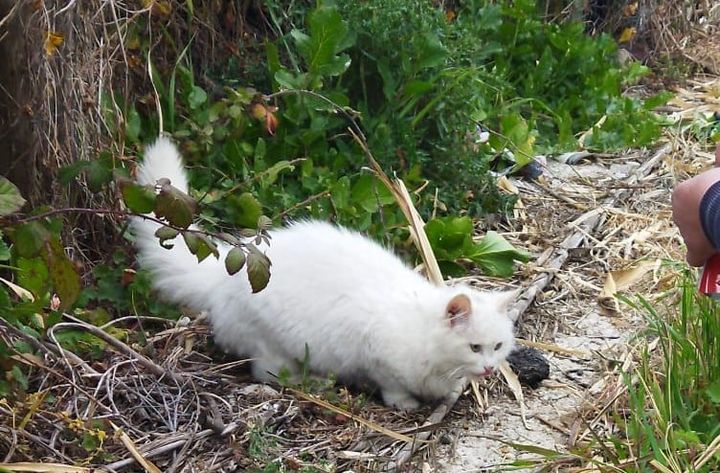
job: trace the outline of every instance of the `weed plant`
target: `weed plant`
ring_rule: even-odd
[[[669,313],[658,310],[643,298],[632,304],[646,313],[648,326],[648,341],[657,341],[656,349],[651,352],[645,344],[636,371],[626,377],[629,398],[628,411],[624,417],[628,440],[615,442],[618,461],[632,457],[637,459],[637,471],[674,471],[715,472],[720,470],[720,458],[718,451],[720,440],[720,308],[719,302],[698,293],[695,280],[687,274],[681,285],[681,297],[676,309]]]

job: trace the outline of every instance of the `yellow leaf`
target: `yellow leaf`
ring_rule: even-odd
[[[34,297],[31,292],[5,279],[0,277],[0,282],[5,284],[17,295],[22,299],[27,300],[34,303]]]
[[[58,47],[63,44],[64,40],[63,34],[58,32],[48,31],[46,35],[44,46],[45,52],[47,56],[52,56],[56,52]]]
[[[626,27],[622,32],[618,40],[619,43],[626,43],[632,40],[635,36],[638,30],[634,27]]]
[[[618,292],[629,288],[641,279],[648,272],[656,268],[659,264],[659,260],[649,262],[645,262],[633,267],[624,270],[610,271],[607,276],[600,297],[603,298],[612,298]]]
[[[623,16],[628,17],[634,16],[637,13],[638,9],[638,2],[633,2],[623,7]]]

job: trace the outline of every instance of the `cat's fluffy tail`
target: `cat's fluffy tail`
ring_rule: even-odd
[[[212,256],[207,257],[202,263],[198,263],[197,259],[188,249],[182,236],[166,242],[174,246],[170,249],[163,248],[154,234],[161,224],[150,220],[135,217],[132,222],[132,226],[141,267],[150,270],[153,276],[153,285],[167,301],[183,304],[200,311],[207,306],[213,290],[225,275],[223,263]],[[146,148],[144,159],[137,172],[138,183],[144,185],[155,185],[160,178],[168,178],[172,185],[183,192],[188,193],[188,180],[182,159],[175,145],[168,138],[160,137],[156,142]],[[222,256],[228,250],[219,247]]]

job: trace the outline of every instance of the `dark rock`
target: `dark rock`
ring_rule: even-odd
[[[518,376],[520,383],[534,389],[538,387],[541,381],[549,377],[550,365],[540,351],[533,348],[521,346],[508,355],[507,360],[511,368]]]

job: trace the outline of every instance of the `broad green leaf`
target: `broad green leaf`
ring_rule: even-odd
[[[209,239],[206,235],[189,231],[182,232],[182,234],[186,244],[191,253],[195,255],[200,263],[212,253],[217,259],[219,254],[216,244]]]
[[[246,257],[244,252],[241,248],[235,247],[230,250],[225,259],[225,266],[227,271],[229,275],[233,275],[240,271],[244,266],[246,261]]]
[[[442,44],[436,34],[432,33],[426,33],[419,39],[420,51],[420,55],[414,63],[416,70],[421,70],[425,68],[435,67],[443,64],[448,55],[448,51]]]
[[[387,205],[394,202],[393,197],[384,185],[376,178],[368,173],[360,176],[352,187],[351,194],[351,198],[354,203],[360,206],[366,211],[370,213],[377,211],[379,205]]]
[[[243,228],[256,228],[259,217],[263,214],[262,206],[258,200],[251,194],[246,192],[238,196],[232,195],[227,198],[234,224]]]
[[[200,240],[196,233],[188,231],[182,233],[185,242],[190,252],[194,255],[197,253],[200,246]]]
[[[329,7],[319,7],[310,13],[308,19],[309,35],[296,30],[291,31],[291,35],[307,64],[310,74],[331,76],[341,74],[349,66],[350,60],[347,55],[339,56],[336,55],[353,44],[354,39],[337,9]]]
[[[306,88],[309,82],[308,75],[303,73],[295,75],[285,69],[281,69],[274,74],[274,78],[277,83],[282,87],[288,89],[302,89]]]
[[[48,289],[47,285],[49,280],[49,269],[44,259],[39,257],[31,258],[27,258],[19,257],[16,264],[19,269],[17,273],[17,284],[28,290],[34,295],[36,299],[40,298],[45,295]]]
[[[514,153],[517,165],[521,167],[533,160],[533,145],[535,140],[529,129],[527,122],[518,114],[511,113],[504,116],[502,120],[502,131],[504,135],[512,144],[511,149]]]
[[[22,196],[18,188],[6,178],[0,175],[0,216],[5,216],[16,212],[21,209],[25,203],[25,199]]]
[[[121,183],[121,189],[123,200],[129,209],[135,213],[144,214],[152,212],[155,207],[156,195],[154,186],[149,185],[143,186],[133,183]]]
[[[188,95],[188,103],[190,108],[194,110],[198,108],[206,102],[208,98],[207,93],[200,87],[194,85]]]
[[[160,192],[156,198],[154,211],[157,217],[164,218],[171,224],[176,227],[187,228],[192,222],[193,217],[196,210],[196,202],[188,195],[166,182],[163,182]]]
[[[502,277],[509,277],[513,274],[514,261],[519,261],[526,262],[530,260],[530,255],[515,248],[496,232],[489,231],[481,241],[475,248],[474,252],[467,256],[473,261],[479,265],[488,275]]]
[[[257,293],[266,287],[270,279],[270,269],[271,263],[267,256],[261,252],[253,245],[248,245],[249,252],[247,256],[247,271],[248,277],[253,293]]]
[[[468,256],[475,244],[472,239],[473,229],[472,220],[468,217],[445,217],[433,219],[426,224],[425,229],[429,241],[438,259],[456,260]]]
[[[81,288],[81,282],[73,264],[66,254],[59,240],[51,240],[46,243],[42,255],[47,265],[54,289],[61,301],[60,310],[67,310],[72,306],[80,294]]]
[[[217,247],[217,245],[213,242],[205,235],[198,235],[199,242],[197,250],[195,254],[199,262],[201,262],[205,259],[211,254],[218,258],[219,258],[219,253]]]
[[[39,254],[45,242],[50,239],[50,234],[46,228],[39,221],[34,221],[16,227],[12,235],[15,250],[19,256],[31,258]]]

